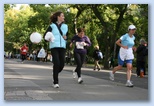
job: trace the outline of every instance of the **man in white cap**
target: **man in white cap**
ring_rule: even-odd
[[[110,80],[114,80],[114,75],[116,71],[122,69],[122,67],[124,63],[125,62],[126,62],[127,70],[127,79],[126,86],[129,87],[133,87],[133,85],[130,79],[131,79],[132,64],[134,57],[133,50],[136,51],[136,49],[137,48],[133,47],[135,43],[134,42],[135,38],[134,34],[136,30],[136,27],[134,25],[130,25],[128,28],[128,33],[127,33],[124,35],[120,37],[121,38],[117,40],[116,43],[119,47],[120,45],[120,48],[118,58],[118,66],[114,67],[113,71],[109,73],[110,77],[109,75]]]

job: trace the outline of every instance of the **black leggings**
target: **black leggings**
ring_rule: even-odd
[[[143,69],[144,71],[144,75],[146,75],[146,71],[145,62],[139,61],[137,61],[136,65],[137,63],[136,67],[137,65],[136,71],[136,73],[139,77],[140,75],[140,70]]]
[[[23,62],[26,58],[26,55],[22,54],[21,55],[21,59]]]
[[[54,79],[53,83],[56,84],[58,84],[59,83],[58,78],[58,74],[63,70],[65,62],[65,54],[66,50],[63,48],[54,48],[50,50],[52,51],[51,52],[53,64],[53,81]]]
[[[83,54],[74,52],[74,56],[77,66],[75,70],[76,73],[77,71],[78,78],[81,77],[81,68],[85,60],[86,56],[86,54]]]

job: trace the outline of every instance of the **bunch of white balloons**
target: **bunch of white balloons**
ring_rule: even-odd
[[[37,32],[33,32],[30,36],[30,40],[31,42],[36,44],[40,43],[42,39],[42,35],[41,34]],[[53,32],[47,32],[45,36],[45,40],[52,42],[54,42],[55,37],[54,36],[52,33]]]

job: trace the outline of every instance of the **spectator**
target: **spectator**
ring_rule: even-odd
[[[94,66],[94,70],[98,69],[98,72],[101,68],[99,64],[100,59],[98,55],[99,51],[100,52],[98,44],[96,47],[95,45],[95,49],[93,53],[94,62],[95,62]]]
[[[140,45],[138,47],[136,51],[137,55],[137,57],[136,62],[137,60],[136,64],[137,63],[136,67],[137,65],[136,72],[138,78],[140,75],[140,70],[143,69],[144,73],[145,76],[146,74],[146,69],[145,65],[146,61],[146,57],[148,54],[147,44],[145,40],[143,39],[140,40]]]

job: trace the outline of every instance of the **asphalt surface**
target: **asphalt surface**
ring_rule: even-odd
[[[81,85],[77,83],[77,79],[73,79],[72,75],[72,71],[75,67],[76,66],[72,66],[66,65],[63,71],[60,73],[59,78],[59,82],[60,88],[56,89],[52,87],[52,63],[48,62],[43,62],[25,61],[22,65],[22,63],[15,59],[5,59],[4,62],[4,100],[7,101],[12,101],[16,100],[21,101],[30,100],[41,100],[62,101],[114,101],[112,100],[119,101],[137,101],[148,102],[149,100],[148,77],[147,75],[143,78],[136,77],[135,72],[134,70],[132,74],[132,79],[134,86],[133,88],[125,87],[126,79],[126,73],[125,69],[124,69],[120,71],[115,74],[115,81],[110,81],[109,78],[109,72],[112,70],[106,70],[94,71],[92,67],[83,67],[82,70],[82,77],[84,81]]]

